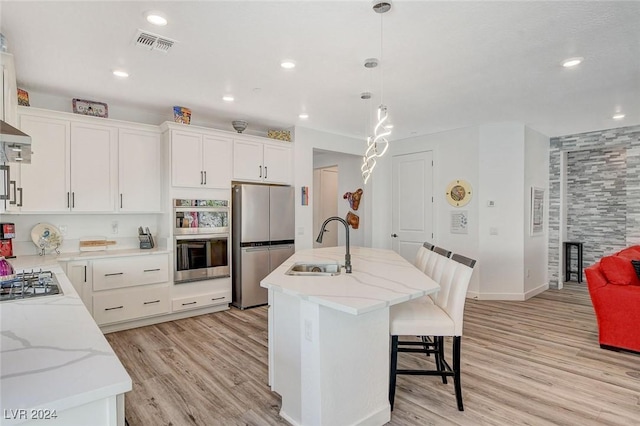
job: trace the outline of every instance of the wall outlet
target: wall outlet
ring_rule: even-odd
[[[116,220],[112,221],[111,226],[112,230],[112,234],[118,234],[119,229],[118,225],[118,221],[114,221]]]
[[[59,229],[62,236],[66,236],[67,234],[67,226],[65,225],[58,225],[58,229]]]
[[[490,227],[489,232],[490,235],[498,235],[498,228],[496,227]]]
[[[491,200],[487,201],[487,206],[490,207],[494,207],[495,205],[495,201]]]
[[[303,227],[298,227],[297,234],[300,235],[304,235],[305,231],[305,228]]]
[[[526,271],[526,278],[530,278],[530,276],[531,272],[529,268],[527,268]]]

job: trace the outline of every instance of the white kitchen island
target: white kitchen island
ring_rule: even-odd
[[[343,269],[338,276],[291,276],[284,273],[295,263],[329,262],[336,261],[344,263],[345,247],[333,247],[299,251],[263,280],[260,285],[269,290],[269,380],[272,390],[282,396],[281,416],[294,425],[382,425],[390,420],[390,406],[388,400],[389,350],[389,307],[439,290],[438,284],[393,251],[355,247],[351,250],[353,273],[347,275]]]
[[[13,425],[116,426],[124,425],[124,393],[132,389],[131,379],[60,267],[55,257],[24,256],[18,259],[10,259],[17,270],[29,270],[33,267],[50,270],[55,273],[63,294],[4,302],[0,303],[0,425]]]

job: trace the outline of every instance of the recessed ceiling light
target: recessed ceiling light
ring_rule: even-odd
[[[146,18],[148,22],[154,25],[159,26],[163,26],[167,25],[167,19],[161,14],[157,12],[150,12],[146,14]]]
[[[125,78],[129,77],[129,75],[126,71],[120,70],[114,70],[113,73],[113,75],[121,78]]]
[[[295,68],[296,65],[294,61],[290,60],[285,60],[281,62],[281,67],[285,69],[291,69]]]
[[[299,113],[299,118],[302,119],[308,119],[309,117],[310,116],[306,113],[301,113],[300,115]]]
[[[562,66],[566,68],[569,68],[574,67],[578,65],[583,61],[583,57],[573,57],[567,59],[562,62]]]
[[[617,113],[612,116],[612,118],[615,120],[620,120],[624,118],[625,116],[625,114],[621,113]]]
[[[224,95],[222,99],[227,102],[232,102],[234,101],[234,97],[231,95]]]

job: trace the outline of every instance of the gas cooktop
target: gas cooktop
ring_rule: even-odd
[[[4,301],[20,299],[26,299],[36,297],[62,294],[58,281],[54,273],[50,271],[45,271],[41,270],[37,271],[33,271],[28,272],[16,273],[16,277],[10,280],[5,280],[0,283],[0,301]]]

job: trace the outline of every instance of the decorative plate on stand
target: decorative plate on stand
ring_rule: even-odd
[[[60,253],[59,248],[62,243],[62,237],[58,228],[51,224],[47,223],[38,223],[33,228],[31,232],[31,237],[33,242],[39,249],[39,255],[44,255],[48,251],[54,251],[58,254]]]

